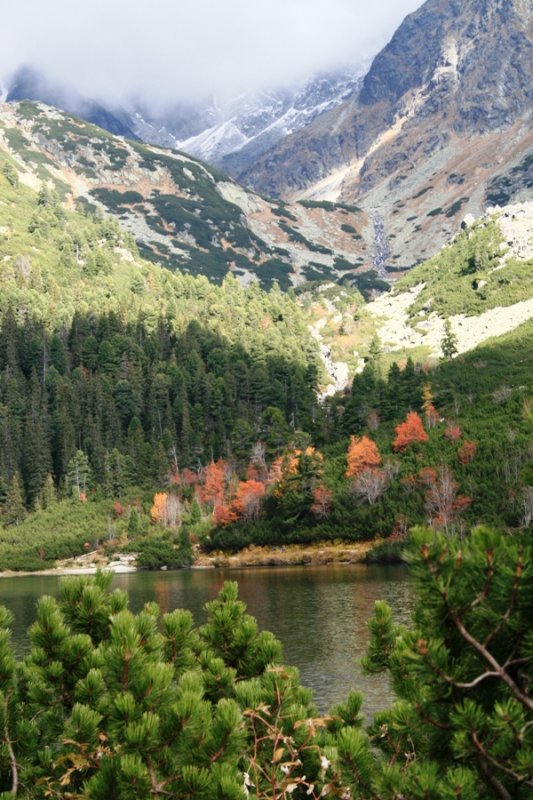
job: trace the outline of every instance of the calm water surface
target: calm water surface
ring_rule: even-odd
[[[413,593],[405,566],[329,565],[325,567],[301,567],[234,570],[195,570],[179,572],[142,572],[115,576],[112,585],[129,591],[131,609],[138,612],[146,601],[155,600],[164,613],[180,607],[190,609],[198,623],[205,621],[204,603],[216,596],[225,580],[238,580],[241,597],[262,628],[271,630],[282,642],[285,663],[299,667],[302,684],[313,689],[315,701],[321,711],[325,711],[337,702],[343,701],[351,689],[361,690],[365,696],[365,710],[369,714],[387,706],[392,698],[383,676],[363,676],[358,663],[368,643],[367,621],[371,617],[375,600],[384,599],[392,606],[396,622],[407,622],[413,606]],[[35,618],[35,602],[43,594],[57,594],[61,578],[48,576],[0,578],[0,603],[10,608],[15,616],[13,641],[19,655],[27,649],[26,630]]]

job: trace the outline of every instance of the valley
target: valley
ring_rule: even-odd
[[[409,13],[393,33],[399,4],[289,4],[179,4],[70,6],[52,1],[19,18],[19,7],[6,8],[0,95],[0,687],[0,800],[323,800],[530,800],[533,787],[533,551],[533,0],[433,0],[405,5]]]

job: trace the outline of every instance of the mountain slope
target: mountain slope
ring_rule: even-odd
[[[309,312],[314,320],[313,333],[320,342],[322,353],[327,354],[328,373],[352,376],[362,371],[366,363],[375,357],[375,351],[380,349],[383,367],[387,367],[395,361],[403,362],[409,357],[429,367],[442,358],[448,326],[456,355],[471,351],[491,338],[500,337],[533,320],[533,201],[508,205],[477,220],[468,219],[454,238],[432,258],[408,271],[388,293],[384,293],[365,304],[357,297],[350,297],[339,287],[320,287],[309,300]]]
[[[124,535],[117,547],[133,536],[135,553],[159,530],[146,514],[154,491],[172,498],[174,514],[157,541],[162,548],[154,564],[168,564],[181,522],[181,544],[193,533],[212,548],[346,538],[354,540],[404,531],[408,525],[428,520],[428,496],[446,473],[452,492],[446,526],[489,521],[512,526],[523,525],[531,477],[531,321],[505,340],[431,370],[392,366],[385,381],[387,362],[365,339],[370,364],[352,386],[323,407],[317,402],[318,348],[309,330],[308,297],[302,306],[276,288],[267,294],[256,285],[246,288],[229,276],[219,288],[203,278],[173,273],[141,259],[131,238],[114,220],[67,210],[48,185],[35,190],[23,184],[36,177],[14,158],[0,151],[0,512],[4,529],[0,536],[0,557],[4,566],[38,568],[55,559],[82,552],[94,538]],[[458,269],[472,283],[487,280],[485,307],[494,287],[498,302],[513,301],[517,291],[531,295],[531,214],[517,208],[501,214],[499,234],[494,219],[471,226],[437,262],[417,268],[408,279],[423,281],[438,306],[452,303],[446,288]],[[346,475],[347,435],[365,431],[374,439],[384,464],[369,477],[379,479],[377,492]],[[395,427],[429,395],[435,404],[427,442],[401,453],[394,443]],[[337,311],[329,301],[331,286],[318,293],[334,315],[325,325],[365,324],[362,298],[342,292]],[[237,505],[238,491],[255,491],[252,506]],[[17,528],[31,508],[47,508],[25,527]],[[502,237],[514,243],[506,254],[500,246]],[[517,274],[510,256],[520,259],[522,272]],[[88,506],[77,527],[78,505]],[[56,505],[58,493],[71,501]],[[430,518],[437,528],[442,524],[436,514]]]
[[[11,80],[1,101],[12,102],[29,100],[60,108],[65,112],[75,114],[88,122],[101,127],[116,135],[137,138],[128,113],[122,109],[110,109],[102,104],[90,99],[82,97],[75,89],[66,89],[56,85],[36,70],[28,66],[23,66],[17,70]]]
[[[456,353],[470,351],[488,338],[506,334],[533,317],[533,201],[504,207],[496,214],[488,215],[464,227],[451,243],[430,260],[412,269],[399,281],[391,295],[384,295],[368,305],[367,310],[376,317],[378,334],[387,352],[421,347],[434,356],[440,356],[447,320],[455,341]]]
[[[204,274],[218,282],[230,271],[246,282],[258,278],[266,287],[276,280],[285,288],[314,278],[329,279],[367,270],[372,266],[368,243],[372,240],[368,218],[356,208],[349,206],[299,204],[289,207],[282,202],[268,201],[253,193],[248,193],[221,173],[181,153],[114,137],[97,127],[35,102],[3,105],[0,110],[0,148],[11,154],[22,170],[21,180],[35,186],[52,180],[64,198],[114,214],[134,236],[146,257],[158,261],[172,269],[178,268],[194,274]]]
[[[311,123],[315,118],[340,104],[358,91],[360,81],[355,70],[353,73],[325,75],[313,78],[300,89],[263,92],[253,96],[240,98],[227,108],[218,112],[217,122],[195,137],[175,142],[175,146],[182,150],[217,166],[232,175],[252,168],[258,157],[275,146],[287,136]]]
[[[314,121],[309,127],[286,138],[278,148],[266,154],[251,170],[238,173],[238,179],[259,190],[275,195],[356,202],[369,213],[379,213],[384,219],[390,252],[389,267],[404,268],[433,253],[449,236],[467,211],[477,216],[504,194],[506,200],[523,199],[531,185],[533,82],[533,5],[530,0],[430,0],[406,18],[392,39],[372,63],[359,95]]]

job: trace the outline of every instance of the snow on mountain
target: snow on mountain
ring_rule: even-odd
[[[73,87],[59,85],[30,65],[21,66],[12,77],[5,93],[0,98],[8,101],[27,100],[40,101],[67,111],[107,129],[113,133],[160,146],[175,148],[219,167],[233,175],[253,165],[254,161],[289,135],[312,123],[318,116],[335,108],[349,98],[358,94],[366,66],[362,64],[346,70],[316,75],[300,86],[286,87],[243,94],[223,102],[217,97],[201,97],[195,102],[178,101],[163,111],[156,110],[143,98],[131,101],[120,108],[108,107],[97,101],[84,97]]]
[[[249,140],[236,125],[234,121],[230,120],[207,129],[197,136],[192,137],[183,141],[175,141],[175,147],[185,152],[200,158],[209,163],[217,164],[227,154],[242,148]]]
[[[238,161],[240,167],[243,161],[248,163],[293,132],[307,125],[319,115],[335,107],[359,90],[364,69],[355,67],[344,72],[320,75],[314,77],[302,86],[261,92],[250,95],[241,95],[231,101],[221,105],[214,99],[195,108],[178,106],[156,117],[145,115],[142,110],[137,109],[132,118],[134,130],[139,137],[153,143],[175,147],[203,160],[232,171],[232,165]],[[190,131],[193,118],[195,131]]]

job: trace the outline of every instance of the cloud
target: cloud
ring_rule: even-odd
[[[19,0],[2,10],[2,48],[0,54],[0,77],[5,77],[22,64],[31,64],[60,83],[74,85],[83,95],[120,103],[136,95],[155,105],[165,105],[177,99],[193,99],[213,94],[228,98],[241,92],[296,83],[317,71],[333,69],[366,61],[388,40],[404,16],[421,5],[420,0],[377,0],[369,7],[367,0],[181,0],[94,0],[89,3],[60,0]]]

